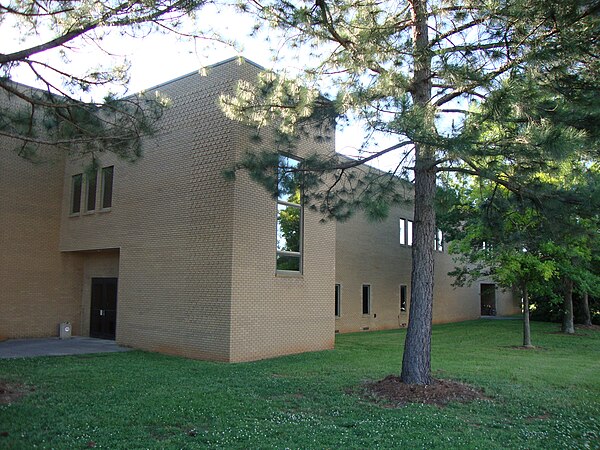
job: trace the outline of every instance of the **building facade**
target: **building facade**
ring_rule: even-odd
[[[260,68],[252,63],[230,60],[210,67],[207,76],[190,74],[157,87],[173,104],[161,120],[159,133],[145,141],[143,157],[131,164],[110,153],[102,153],[98,170],[90,172],[85,159],[67,158],[51,149],[42,150],[45,162],[39,165],[23,160],[12,149],[16,144],[7,139],[0,142],[0,256],[0,336],[9,338],[57,336],[59,323],[70,321],[74,334],[114,339],[121,345],[187,357],[234,362],[333,348],[335,331],[354,331],[404,326],[408,304],[400,305],[402,292],[409,288],[410,247],[406,244],[389,245],[377,236],[398,240],[399,217],[410,219],[410,208],[400,209],[386,222],[372,225],[359,217],[345,224],[321,221],[321,215],[297,204],[292,195],[276,200],[244,172],[227,181],[222,173],[257,145],[246,126],[226,119],[216,103],[220,93],[231,92],[239,79],[253,80]],[[435,321],[452,321],[479,317],[479,294],[466,290],[449,292],[449,279],[438,269]],[[293,148],[292,160],[316,152],[328,154],[334,151],[333,135],[330,140],[304,139]],[[299,217],[298,230],[285,231],[283,217]],[[370,286],[369,312],[362,311],[364,286]],[[330,303],[336,286],[336,317]],[[496,311],[504,313],[504,302],[500,301]],[[440,252],[440,266],[449,258]]]
[[[410,306],[412,257],[412,189],[406,188],[406,203],[392,208],[386,220],[374,222],[359,214],[348,221],[336,224],[336,270],[335,303],[336,332],[347,332],[399,328],[407,326]],[[448,252],[442,234],[438,231],[436,241],[431,243],[434,248],[434,288],[433,323],[441,323],[471,320],[490,315],[512,315],[520,312],[520,302],[511,291],[504,291],[488,280],[482,280],[467,287],[452,286],[453,278],[447,274],[454,269],[453,258]]]

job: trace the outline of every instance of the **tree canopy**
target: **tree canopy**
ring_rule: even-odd
[[[143,37],[149,33],[163,31],[181,33],[179,27],[181,20],[205,4],[207,0],[166,0],[144,1],[90,0],[80,1],[11,1],[0,2],[0,24],[5,37],[13,33],[20,39],[2,41],[0,52],[0,93],[5,101],[0,101],[0,135],[11,138],[22,156],[35,159],[39,145],[53,146],[74,153],[93,153],[103,151],[111,151],[127,159],[134,159],[140,155],[140,137],[151,133],[168,100],[157,94],[127,95],[128,62],[123,58],[104,66],[99,62],[110,55],[103,48],[103,41],[111,32],[126,37]],[[78,58],[77,49],[92,47],[99,57],[80,74],[71,64]],[[34,75],[38,88],[34,89],[18,84],[20,74],[27,72]],[[191,33],[190,38],[202,38],[202,33]],[[12,43],[19,43],[17,48],[10,47]]]
[[[339,122],[349,117],[360,117],[369,129],[396,138],[397,144],[365,154],[358,163],[315,157],[304,160],[302,170],[324,175],[319,178],[326,188],[312,197],[330,216],[344,218],[357,208],[399,200],[398,185],[377,177],[352,188],[353,166],[397,150],[397,168],[389,174],[411,174],[415,195],[412,281],[410,314],[401,375],[405,383],[430,383],[430,349],[433,296],[433,248],[436,226],[434,201],[439,173],[460,173],[488,179],[519,195],[536,195],[535,189],[525,183],[532,173],[545,173],[565,159],[597,160],[598,83],[594,74],[598,72],[599,2],[590,0],[562,1],[505,0],[501,1],[441,0],[371,1],[339,0],[310,2],[274,0],[256,1],[243,5],[242,9],[256,15],[260,24],[285,32],[288,44],[306,49],[307,68],[299,80],[264,73],[255,85],[239,84],[238,95],[222,97],[223,110],[231,117],[258,128],[273,123],[282,134],[297,135],[316,118],[333,117]],[[246,166],[260,180],[262,170],[255,156],[249,155]],[[317,91],[333,87],[328,102]],[[370,193],[354,202],[353,193]]]

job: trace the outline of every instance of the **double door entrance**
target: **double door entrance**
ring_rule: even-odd
[[[117,289],[117,278],[92,278],[91,283],[91,305],[90,328],[90,337],[114,340],[116,333]]]

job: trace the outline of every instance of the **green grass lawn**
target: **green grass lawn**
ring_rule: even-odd
[[[557,335],[557,324],[532,323],[533,340],[540,350],[528,351],[510,348],[521,343],[521,321],[480,321],[434,326],[432,364],[435,377],[460,380],[482,388],[489,399],[468,404],[451,404],[445,408],[414,404],[393,409],[366,401],[356,391],[365,380],[378,380],[391,373],[399,373],[405,330],[338,335],[335,350],[241,364],[211,363],[142,352],[8,360],[0,360],[0,378],[33,386],[36,390],[18,402],[0,406],[0,448],[54,448],[58,449],[97,448],[423,448],[546,448],[600,448],[600,331],[582,330],[575,336]]]

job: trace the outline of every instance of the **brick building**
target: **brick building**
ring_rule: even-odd
[[[224,117],[217,103],[218,94],[231,91],[239,79],[253,80],[260,68],[249,62],[224,61],[211,67],[207,76],[187,75],[157,87],[174,102],[161,121],[160,133],[144,142],[144,156],[132,164],[107,153],[101,155],[100,169],[92,176],[84,171],[85,163],[45,149],[45,164],[33,164],[18,157],[10,140],[0,141],[0,336],[13,338],[57,335],[59,322],[71,322],[74,334],[116,339],[121,345],[189,357],[234,362],[334,347],[334,332],[398,327],[407,321],[410,251],[408,243],[399,241],[399,225],[407,227],[412,211],[398,208],[385,223],[369,224],[359,216],[347,223],[321,222],[319,214],[294,203],[293,197],[275,199],[244,173],[229,181],[221,173],[255,145],[247,128]],[[437,260],[435,321],[441,322],[476,318],[481,314],[479,286],[453,292],[446,274],[450,256],[440,251]],[[293,149],[295,158],[316,152],[333,153],[333,141],[304,140]],[[298,213],[300,239],[292,245],[279,228],[278,216]],[[516,311],[512,299],[495,290],[486,289],[499,315]],[[335,285],[336,314],[332,304]]]

